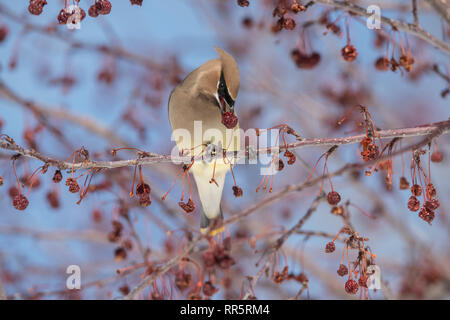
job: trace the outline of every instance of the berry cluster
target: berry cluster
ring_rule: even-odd
[[[290,151],[288,145],[286,141],[286,134],[292,135],[296,137],[297,139],[301,139],[297,132],[289,126],[285,124],[281,124],[265,130],[255,129],[258,137],[263,131],[267,131],[273,129],[278,129],[278,138],[281,134],[282,142],[282,148],[280,148],[279,152],[285,151],[283,155],[287,160],[288,165],[293,165],[296,161],[296,157],[293,152]],[[279,154],[273,154],[271,160],[267,166],[267,168],[271,171],[264,175],[261,181],[256,190],[257,193],[261,187],[266,191],[268,184],[270,178],[272,183],[270,184],[269,193],[273,192],[272,191],[275,171],[282,171],[285,166],[283,160],[279,158]]]
[[[342,277],[349,275],[344,287],[345,291],[350,294],[356,294],[361,286],[361,297],[367,297],[368,291],[369,270],[369,266],[374,266],[375,264],[374,260],[375,256],[374,254],[370,252],[370,248],[365,246],[365,242],[369,239],[360,237],[357,232],[355,232],[349,227],[345,225],[339,232],[333,240],[326,245],[325,250],[326,253],[331,253],[335,251],[335,243],[334,243],[340,234],[347,234],[348,236],[344,241],[344,247],[341,258],[341,261],[337,271],[337,274]],[[358,255],[355,262],[351,263],[349,256],[349,249],[354,249],[358,250]],[[344,257],[345,253],[347,257],[347,267],[344,263]],[[354,277],[358,278],[358,282],[354,280]]]
[[[293,0],[292,5],[287,5],[286,1],[279,1],[277,5],[273,11],[273,17],[278,17],[276,24],[272,26],[272,32],[277,33],[284,29],[288,30],[292,30],[296,27],[296,23],[294,19],[290,17],[289,12],[296,14],[302,11],[306,11],[307,7],[302,5],[297,2],[297,0]]]
[[[217,243],[212,244],[211,248],[203,253],[202,257],[204,265],[207,270],[211,272],[217,267],[223,270],[227,270],[228,269],[235,264],[235,260],[231,255],[231,238],[227,237],[229,238],[224,239],[223,244]]]
[[[394,72],[401,68],[407,72],[411,72],[414,64],[415,60],[411,53],[411,51],[406,37],[407,49],[404,48],[403,41],[400,33],[398,33],[398,37],[400,46],[400,56],[397,61],[395,57],[395,49],[397,45],[397,42],[391,40],[390,35],[387,43],[385,56],[379,57],[375,62],[375,68],[380,71],[385,71],[390,70]],[[378,35],[377,39],[378,43],[377,44],[378,47],[381,47],[384,42],[386,37]],[[392,41],[392,48],[391,58],[389,58],[389,46]]]
[[[70,0],[65,0],[65,7],[58,13],[57,19],[59,24],[76,24],[82,21],[86,17],[86,13],[79,5],[80,0],[74,0],[74,6],[70,7]],[[106,15],[110,14],[112,6],[110,0],[94,0],[94,3],[89,7],[88,12],[89,16],[94,18],[100,15]],[[29,13],[35,15],[40,15],[43,11],[44,6],[48,4],[46,0],[30,0],[28,8]],[[142,6],[144,0],[130,0],[131,5],[135,5]],[[1,30],[0,32],[0,43],[1,41]]]
[[[411,171],[412,185],[410,189],[411,195],[407,202],[407,206],[410,211],[415,212],[419,211],[418,217],[430,224],[435,219],[435,210],[439,208],[440,204],[436,197],[436,190],[434,186],[431,182],[430,161],[431,163],[431,151],[428,152],[428,176],[425,172],[422,166],[421,159],[421,155],[425,153],[425,151],[419,150],[414,150],[412,155],[411,166]],[[407,181],[403,183],[403,189],[410,184]],[[423,195],[423,204],[421,207],[421,203],[418,198]],[[423,184],[425,184],[425,189],[423,188]],[[402,177],[405,181],[406,178]]]

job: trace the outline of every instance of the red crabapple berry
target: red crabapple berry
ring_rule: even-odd
[[[68,178],[65,183],[67,187],[68,185],[69,187],[69,192],[73,193],[77,193],[80,189],[80,188],[77,182],[74,178]]]
[[[192,199],[189,199],[187,203],[179,202],[179,206],[187,213],[190,213],[195,210],[196,207],[194,201],[193,203]]]
[[[400,180],[400,181],[399,185],[401,190],[404,190],[409,189],[410,186],[408,181],[405,177],[401,177]]]
[[[359,285],[358,284],[355,280],[351,279],[349,279],[345,284],[345,291],[350,294],[355,294],[357,293],[359,289]]]
[[[420,211],[418,216],[423,220],[429,224],[434,220],[435,216],[435,215],[434,211],[429,210],[425,207],[423,207]]]
[[[356,49],[353,45],[349,44],[342,48],[341,53],[344,59],[345,60],[351,62],[355,60],[358,54],[357,50]]]
[[[422,187],[420,185],[416,184],[414,184],[411,188],[411,192],[414,196],[419,197],[417,196],[421,196],[422,192]]]
[[[388,59],[384,57],[381,57],[377,59],[375,63],[375,68],[380,71],[385,71],[389,70],[389,67],[390,63],[389,59]]]
[[[296,24],[294,20],[291,18],[289,17],[283,20],[283,28],[287,30],[293,30],[295,28]]]
[[[39,15],[42,13],[43,9],[43,8],[47,3],[47,1],[45,0],[30,0],[30,3],[28,7],[28,11],[32,14],[35,15]]]
[[[241,188],[237,186],[233,186],[232,188],[234,196],[237,198],[242,196],[243,195],[243,191],[242,188]]]
[[[68,20],[71,15],[71,13],[70,13],[64,9],[62,9],[58,15],[57,19],[59,24],[67,24]]]
[[[181,270],[177,272],[175,279],[175,284],[180,291],[183,291],[190,287],[192,284],[192,278],[191,274],[187,273],[182,270]]]
[[[430,184],[427,184],[426,189],[426,194],[428,198],[434,198],[436,195],[436,190],[433,184],[432,183],[428,183]]]
[[[237,0],[238,5],[242,7],[248,7],[250,4],[251,3],[247,0]]]
[[[368,286],[367,287],[367,282],[369,277],[366,275],[361,275],[359,279],[358,278],[358,283],[360,287],[362,287],[367,288]]]
[[[94,4],[89,7],[88,12],[89,16],[94,17],[94,18],[99,16],[99,11],[98,13],[97,6]]]
[[[443,154],[442,153],[438,151],[434,151],[431,155],[431,161],[437,163],[442,162],[443,158]]]
[[[225,112],[222,116],[222,124],[224,124],[228,129],[232,129],[233,128],[237,125],[238,121],[238,119],[236,115],[234,113],[230,112]]]
[[[302,11],[306,11],[306,7],[296,2],[294,2],[291,6],[291,11],[295,13],[301,12]]]
[[[331,253],[335,251],[335,246],[334,242],[331,242],[327,243],[325,250],[326,253]]]
[[[344,264],[340,264],[338,270],[337,269],[337,274],[342,277],[348,274],[348,269]]]
[[[282,171],[284,168],[284,163],[282,159],[279,159],[278,164],[278,166],[276,166],[276,170],[278,171]]]
[[[440,204],[438,200],[436,199],[433,199],[425,201],[424,206],[424,207],[430,211],[433,211],[439,208]]]
[[[409,210],[414,212],[419,210],[420,206],[420,202],[415,196],[411,196],[408,201],[407,204]]]
[[[99,14],[106,15],[110,13],[111,11],[111,4],[109,0],[100,0],[95,3],[96,9]]]
[[[203,293],[207,296],[211,296],[215,294],[215,293],[219,291],[210,281],[208,281],[204,283],[203,288]]]
[[[59,183],[62,179],[62,177],[63,179],[62,174],[60,170],[56,170],[52,179],[54,183]]]
[[[284,156],[288,158],[288,162],[287,160],[288,165],[291,165],[295,163],[296,159],[295,155],[292,152],[288,150],[286,150],[284,154]]]
[[[130,0],[131,4],[131,5],[135,5],[142,6],[143,0]]]
[[[341,201],[341,197],[339,193],[335,191],[330,191],[327,196],[327,200],[330,205],[336,205]]]
[[[9,32],[8,28],[5,26],[0,26],[0,43],[5,40],[5,39],[7,36]],[[0,126],[1,128],[1,124]]]
[[[17,194],[13,199],[13,206],[18,210],[25,210],[29,204],[29,202],[27,198],[22,194]]]

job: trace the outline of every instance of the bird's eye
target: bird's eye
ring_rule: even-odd
[[[221,81],[219,84],[219,88],[223,89],[225,86],[225,84]]]

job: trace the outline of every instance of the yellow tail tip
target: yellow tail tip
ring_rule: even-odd
[[[217,229],[211,230],[209,233],[209,235],[213,237],[214,236],[218,234],[219,233],[223,232],[225,230],[225,226],[223,226]],[[206,234],[208,230],[208,228],[200,228],[200,230],[202,234]]]

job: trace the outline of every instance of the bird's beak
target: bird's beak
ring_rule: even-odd
[[[220,95],[217,96],[217,97],[219,108],[221,112],[222,116],[225,112],[229,112],[234,113],[234,100],[230,97],[229,96],[223,97]]]

